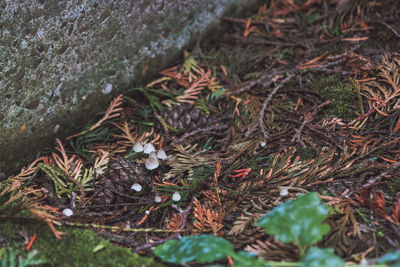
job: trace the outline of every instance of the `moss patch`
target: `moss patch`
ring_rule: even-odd
[[[38,254],[37,258],[45,259],[47,263],[41,266],[164,266],[150,258],[142,257],[126,248],[119,247],[114,245],[107,240],[100,237],[90,230],[75,228],[77,229],[65,228],[60,230],[67,231],[67,235],[61,240],[56,239],[46,224],[41,224],[31,227],[28,231],[30,236],[37,232],[37,238],[32,246],[32,250],[36,250]],[[19,227],[15,227],[15,224],[8,222],[0,223],[0,228],[4,230],[0,232],[0,236],[7,237],[14,236]],[[23,258],[26,253],[22,250],[22,243],[14,240],[9,246],[13,247]]]
[[[322,77],[317,81],[315,85],[319,90],[319,92],[323,100],[331,100],[335,101],[325,110],[325,115],[334,115],[341,118],[347,119],[354,118],[355,116],[354,110],[351,106],[355,104],[355,95],[350,85],[343,83],[337,75],[331,75],[326,77]]]

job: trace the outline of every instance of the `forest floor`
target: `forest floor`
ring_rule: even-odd
[[[155,266],[170,263],[217,263],[221,265],[250,266],[338,266],[361,264],[379,266],[394,266],[399,263],[400,217],[400,52],[400,2],[394,0],[376,1],[278,0],[260,7],[257,13],[243,18],[223,18],[225,32],[218,38],[203,42],[184,54],[179,64],[161,72],[157,78],[146,86],[131,89],[114,99],[102,114],[80,132],[63,140],[57,139],[55,148],[40,154],[36,160],[18,174],[0,182],[0,261],[6,267],[19,257],[21,265],[38,264],[57,266],[89,266],[93,260],[95,266]],[[310,261],[314,248],[318,257]],[[255,257],[237,251],[252,252]]]

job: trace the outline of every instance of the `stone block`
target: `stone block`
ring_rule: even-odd
[[[47,1],[39,0],[27,0],[23,1],[4,1],[0,5],[0,170],[9,174],[34,159],[35,154],[46,145],[53,145],[50,140],[57,136],[61,138],[76,132],[100,111],[104,109],[109,100],[130,87],[143,82],[182,55],[182,51],[188,44],[199,40],[201,35],[218,32],[219,19],[224,15],[236,15],[262,1],[252,0],[122,0],[118,1],[110,0]]]

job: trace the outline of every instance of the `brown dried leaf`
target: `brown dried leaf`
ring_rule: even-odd
[[[236,236],[244,231],[248,224],[250,224],[253,220],[254,219],[247,217],[242,217],[244,216],[237,218],[237,220],[233,223],[233,227],[231,229],[228,233],[228,235],[232,235]]]

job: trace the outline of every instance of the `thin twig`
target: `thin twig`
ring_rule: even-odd
[[[226,125],[221,125],[215,126],[217,125],[211,125],[211,126],[201,129],[201,128],[194,130],[188,133],[186,133],[176,141],[176,142],[180,143],[186,139],[187,138],[191,136],[196,135],[203,132],[209,132],[213,130],[219,130],[228,128],[228,126]]]
[[[296,139],[304,148],[305,146],[304,142],[302,142],[300,137],[301,135],[302,129],[303,131],[304,126],[313,120],[314,116],[325,106],[332,103],[334,101],[330,100],[328,100],[326,101],[314,108],[312,112],[308,112],[304,117],[304,119],[298,130],[296,132],[291,141],[292,142],[294,142]]]
[[[337,69],[327,69],[323,67],[318,67],[320,68],[313,69],[313,71],[318,71],[327,73],[331,74],[332,73],[339,73],[345,76],[347,75],[351,75],[352,74],[351,72]]]
[[[371,108],[368,112],[361,116],[348,123],[346,126],[353,126],[356,122],[361,121],[375,112],[376,112],[376,109]],[[376,108],[378,109],[385,105],[386,103],[383,104],[381,104]]]
[[[289,46],[289,47],[300,46],[306,47],[307,46],[303,44],[284,42],[267,40],[262,38],[256,37],[245,37],[235,34],[232,35],[229,35],[233,38],[247,44],[263,45],[267,45],[282,46],[282,47]]]
[[[190,205],[184,210],[180,209],[182,208],[177,207],[177,205],[173,204],[172,207],[176,209],[179,213],[181,213],[183,217],[182,218],[182,223],[180,227],[178,228],[181,230],[183,230],[185,228],[187,220],[187,217],[189,213],[193,206],[192,204],[188,204]]]
[[[400,163],[394,163],[388,170],[383,172],[377,176],[374,177],[369,179],[366,183],[362,185],[363,188],[367,188],[383,179],[384,178],[389,174],[400,167]]]
[[[331,62],[329,62],[325,64],[317,66],[318,67],[310,68],[310,70],[315,70],[326,69],[326,68],[334,65],[338,65],[343,62],[347,60],[344,58]]]
[[[396,36],[400,38],[400,34],[392,27],[386,23],[380,20],[377,21],[382,24],[391,30]]]
[[[291,142],[294,142],[295,140],[299,143],[304,147],[306,147],[306,146],[302,140],[301,141],[301,137],[300,139],[301,133],[304,127],[311,119],[311,115],[309,112],[305,117],[302,123],[298,129],[296,130],[296,134],[292,137]]]
[[[182,223],[178,230],[168,230],[172,232],[175,231],[176,233],[164,239],[161,239],[156,241],[152,243],[147,243],[141,246],[136,247],[135,251],[137,252],[142,250],[150,248],[163,243],[169,240],[177,238],[181,238],[180,232],[182,232],[186,225],[188,214],[189,214],[191,209],[192,209],[192,204],[191,204],[184,210],[183,210],[175,205],[172,205],[172,207],[178,210],[181,215],[182,213]]]
[[[273,77],[277,75],[283,74],[287,71],[277,71],[272,74],[266,73],[256,80],[250,82],[250,83],[243,87],[231,93],[231,95],[237,95],[242,93],[251,89],[255,86],[261,84],[265,87],[268,87],[274,82]],[[268,81],[265,83],[263,82]]]
[[[258,124],[255,124],[254,126],[249,129],[248,130],[245,134],[245,137],[249,137],[253,132],[255,132],[258,126]]]
[[[264,138],[267,139],[268,137],[268,135],[265,129],[263,120],[264,118],[265,111],[269,102],[271,101],[272,97],[276,94],[279,89],[283,87],[284,83],[285,84],[292,79],[295,75],[292,73],[291,73],[283,80],[282,80],[280,84],[278,84],[268,96],[264,102],[260,113],[259,120],[259,125],[263,134]]]
[[[155,228],[136,228],[138,229],[130,228],[122,228],[118,226],[101,225],[97,224],[69,222],[67,221],[62,222],[66,225],[70,226],[79,227],[90,228],[103,229],[117,231],[129,232],[140,233],[154,232],[157,233],[167,233],[171,232],[174,233],[184,231],[180,229],[178,230],[161,229]]]

